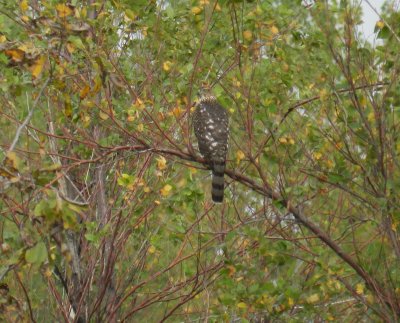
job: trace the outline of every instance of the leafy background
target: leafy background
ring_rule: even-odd
[[[399,35],[396,5],[387,3],[375,29],[377,41],[374,47],[360,36],[361,13],[358,1],[122,1],[56,1],[26,0],[0,3],[0,130],[0,172],[1,216],[0,295],[1,317],[6,321],[106,321],[233,321],[275,322],[324,321],[395,321],[400,314],[399,289],[399,151]],[[198,155],[190,120],[201,84],[212,84],[215,95],[230,114],[230,145],[224,205],[214,205],[210,200],[210,179],[204,160]]]

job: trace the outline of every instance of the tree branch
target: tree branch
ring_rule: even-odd
[[[17,129],[14,139],[8,150],[8,152],[9,152],[13,151],[18,141],[22,131],[27,125],[33,116],[34,111],[37,105],[44,90],[47,86],[50,80],[50,78],[48,78],[43,85],[40,90],[38,95],[35,100],[32,107],[24,121]]]

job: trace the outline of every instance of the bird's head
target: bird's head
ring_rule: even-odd
[[[199,93],[200,101],[216,101],[216,98],[212,91],[211,87],[209,83],[203,82],[199,90]]]

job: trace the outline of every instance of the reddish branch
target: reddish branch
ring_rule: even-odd
[[[312,232],[346,263],[356,271],[358,275],[362,278],[369,289],[375,291],[378,296],[381,297],[384,302],[388,302],[388,295],[385,294],[378,282],[365,271],[352,257],[342,250],[338,244],[332,239],[319,227],[306,216],[302,211],[302,210],[292,205],[289,200],[288,200],[273,190],[266,180],[264,179],[262,184],[251,178],[240,173],[230,170],[226,170],[226,174],[234,180],[241,183],[256,192],[272,200],[277,202],[291,213],[298,221]],[[173,156],[182,159],[195,162],[200,163],[206,166],[206,162],[202,159],[196,156],[180,151],[164,148],[152,148],[137,146],[119,146],[112,149],[115,151],[122,150],[120,151],[129,150],[138,151],[146,149],[155,153],[160,154]],[[135,290],[141,286],[143,284],[135,286]]]

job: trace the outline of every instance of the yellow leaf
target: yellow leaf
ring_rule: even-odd
[[[178,118],[183,114],[184,110],[179,107],[175,107],[172,111],[173,115],[177,118]]]
[[[365,96],[361,96],[360,101],[360,105],[364,108],[366,107],[367,103],[367,98]]]
[[[66,46],[66,47],[68,51],[68,52],[72,54],[75,50],[75,46],[70,42],[68,42]]]
[[[379,27],[377,28],[382,29],[384,26],[385,25],[383,21],[379,20],[378,22],[377,20],[376,27]]]
[[[12,173],[5,169],[1,167],[0,168],[0,176],[2,176],[8,178],[12,178],[14,175]]]
[[[63,18],[68,16],[72,14],[73,12],[73,10],[65,4],[59,4],[55,6],[59,17]]]
[[[228,275],[231,277],[233,276],[236,271],[236,268],[234,266],[230,265],[228,265],[227,268],[229,271]]]
[[[375,302],[374,296],[370,294],[369,293],[366,297],[367,302],[370,304],[374,304]]]
[[[185,178],[183,178],[177,183],[177,187],[179,188],[186,187],[186,184],[187,182]]]
[[[343,146],[343,143],[339,142],[340,143],[336,143],[335,146],[339,151]]]
[[[94,85],[91,91],[92,93],[93,94],[98,93],[102,86],[102,80],[100,76],[97,76],[94,81]]]
[[[294,139],[292,138],[288,138],[288,142],[290,145],[294,145],[295,143]]]
[[[145,193],[149,193],[151,191],[150,187],[146,186],[145,186],[143,190]]]
[[[167,72],[170,71],[172,64],[172,62],[170,61],[165,61],[163,64],[163,70]]]
[[[103,120],[107,120],[109,117],[107,114],[101,111],[99,113],[99,117]]]
[[[202,8],[198,7],[193,7],[191,10],[192,14],[197,15],[201,13],[202,12]]]
[[[359,283],[360,284],[357,284],[355,289],[357,294],[360,295],[364,293],[364,288],[363,284]]]
[[[160,191],[161,195],[165,197],[169,195],[170,195],[172,188],[172,186],[168,184],[166,184]]]
[[[89,85],[85,85],[85,87],[79,91],[81,92],[79,93],[80,97],[81,100],[85,98],[88,94],[90,90],[90,89]]]
[[[21,161],[20,159],[14,151],[7,152],[5,164],[6,166],[11,168],[17,170],[19,169],[21,165]]]
[[[322,153],[318,152],[314,152],[316,153],[313,153],[313,158],[316,160],[320,160],[322,156]]]
[[[5,50],[5,54],[11,58],[14,62],[20,62],[24,59],[25,53],[23,50],[17,49],[12,49],[8,50]]]
[[[91,119],[90,115],[87,115],[87,114],[82,118],[84,127],[86,128],[90,125]]]
[[[236,152],[236,159],[238,163],[245,158],[245,153],[244,155],[243,151],[239,150]]]
[[[247,307],[247,304],[243,302],[239,302],[236,306],[239,308],[244,309],[248,308]]]
[[[38,78],[42,71],[46,60],[46,58],[43,54],[43,56],[40,56],[30,68],[29,68],[34,79]]]
[[[294,301],[290,296],[288,299],[288,304],[291,308],[294,304]]]
[[[252,41],[251,40],[253,36],[251,31],[249,30],[247,30],[243,32],[243,38],[248,41]]]
[[[279,34],[279,30],[274,24],[270,29],[271,33],[275,36],[275,35]]]
[[[159,170],[163,170],[166,169],[166,165],[167,163],[166,159],[162,156],[161,156],[155,160],[157,160],[157,167]]]
[[[6,42],[7,39],[6,36],[2,35],[0,35],[0,43],[2,43]]]
[[[22,0],[19,5],[22,12],[24,12],[28,10],[29,6],[28,1],[26,0]]]
[[[48,268],[47,267],[44,273],[44,275],[47,279],[48,278],[52,276],[52,271]]]
[[[135,106],[138,110],[142,110],[146,107],[145,106],[143,102],[140,98],[137,98],[134,104],[134,108]]]
[[[315,303],[319,301],[319,295],[317,294],[312,294],[314,295],[309,295],[311,296],[307,297],[306,301],[311,304]]]
[[[80,15],[82,18],[86,18],[87,16],[87,8],[86,6],[84,7],[80,10]]]
[[[139,132],[143,132],[144,130],[144,126],[141,122],[137,127],[137,129]]]
[[[148,251],[150,254],[154,254],[156,250],[156,248],[152,245],[151,245],[148,250]]]
[[[31,41],[27,41],[18,46],[19,51],[20,50],[21,50],[27,54],[29,54],[35,57],[36,57],[39,52],[39,50]]]
[[[285,137],[281,137],[280,139],[279,137],[279,142],[282,144],[286,144],[287,143],[287,139]]]
[[[370,112],[367,117],[368,121],[372,122],[373,120],[374,122],[375,118],[374,112]]]
[[[333,161],[328,159],[328,160],[325,161],[327,168],[332,169],[334,166],[334,162]]]
[[[328,97],[329,95],[328,91],[326,89],[322,89],[319,93],[319,94],[321,101],[325,101]]]

